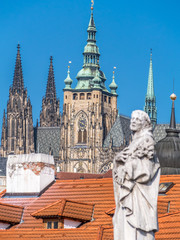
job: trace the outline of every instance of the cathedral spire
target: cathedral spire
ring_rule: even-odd
[[[13,91],[17,91],[19,93],[23,91],[24,89],[24,83],[23,79],[22,66],[21,61],[20,48],[20,44],[18,44],[17,47],[17,52],[16,61],[14,74],[13,83]]]
[[[154,86],[153,77],[153,73],[152,58],[152,50],[151,48],[150,59],[149,74],[148,79],[148,83],[147,92],[146,96],[150,98],[151,98],[155,97],[154,92]]]
[[[51,55],[50,59],[50,63],[48,77],[46,89],[46,94],[42,101],[42,109],[40,115],[40,127],[55,127],[60,125],[60,120],[59,103],[59,99],[57,99],[56,94],[56,90],[53,65],[53,59]]]
[[[85,47],[83,55],[84,55],[84,67],[92,67],[96,68],[97,64],[98,64],[99,67],[99,57],[100,55],[99,50],[96,44],[96,32],[97,32],[94,20],[93,13],[93,6],[94,2],[92,2],[91,9],[91,14],[89,23],[87,31],[88,33],[87,45]]]
[[[46,91],[46,99],[48,99],[52,101],[56,100],[56,90],[54,76],[53,62],[53,58],[51,55],[50,60],[50,62],[49,71],[47,84]]]
[[[156,100],[154,92],[154,88],[153,75],[152,56],[152,50],[151,48],[150,59],[149,73],[148,80],[148,84],[146,97],[145,101],[145,105],[144,110],[149,116],[153,125],[153,128],[156,125],[157,121],[157,115]]]

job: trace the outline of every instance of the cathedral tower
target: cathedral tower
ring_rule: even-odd
[[[153,127],[156,125],[157,121],[157,113],[156,102],[156,98],[154,93],[154,89],[153,74],[152,57],[152,51],[151,49],[150,59],[149,74],[148,81],[147,92],[145,101],[145,105],[144,110],[149,116],[151,120]]]
[[[104,73],[100,70],[99,59],[100,56],[99,49],[96,44],[96,28],[93,15],[93,7],[91,7],[91,15],[87,31],[88,35],[87,44],[84,49],[84,61],[83,68],[77,73],[77,84],[75,88],[71,88],[72,80],[70,77],[70,69],[68,66],[68,72],[67,77],[65,80],[64,96],[63,113],[61,133],[61,143],[60,158],[62,162],[61,167],[62,171],[89,172],[95,173],[99,171],[100,164],[99,159],[100,152],[103,146],[103,141],[114,123],[117,115],[117,92],[116,94],[117,85],[112,81],[111,92],[107,90],[105,84],[106,78]]]
[[[59,101],[56,96],[56,89],[54,75],[53,63],[52,61],[53,59],[51,55],[50,60],[50,62],[48,78],[46,90],[46,94],[42,101],[42,110],[40,114],[40,127],[56,127],[60,126],[60,118],[59,105]]]
[[[7,119],[4,111],[3,122],[1,142],[1,155],[4,157],[10,154],[22,154],[27,153],[34,152],[34,135],[32,115],[32,107],[29,96],[27,98],[27,89],[24,88],[24,82],[23,77],[21,60],[20,51],[20,45],[18,44],[17,48],[17,52],[15,68],[14,74],[13,83],[9,90],[9,99],[7,105]]]

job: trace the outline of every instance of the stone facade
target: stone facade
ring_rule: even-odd
[[[100,69],[99,60],[100,55],[99,53],[99,49],[96,44],[96,29],[93,16],[93,8],[92,10],[89,25],[87,30],[88,36],[87,44],[84,49],[84,65],[77,75],[77,85],[73,90],[71,87],[72,81],[70,77],[70,71],[68,67],[68,75],[65,81],[63,111],[61,131],[61,146],[60,150],[61,168],[63,171],[78,172],[87,172],[98,173],[100,168],[100,156],[103,149],[103,142],[115,121],[117,116],[117,96],[116,92],[117,86],[115,83],[113,75],[113,81],[110,86],[111,92],[107,90],[105,84],[106,78],[104,74]]]

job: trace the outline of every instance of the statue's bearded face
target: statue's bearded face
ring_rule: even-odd
[[[143,121],[142,117],[138,114],[136,113],[138,112],[134,112],[131,116],[130,129],[134,132],[140,131],[141,130],[143,125]]]

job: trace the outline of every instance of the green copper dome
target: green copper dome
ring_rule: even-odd
[[[114,73],[113,71],[113,75],[112,79],[113,79],[110,85],[109,86],[110,90],[111,88],[111,93],[117,95],[116,91],[118,87],[118,86],[115,82],[115,78]]]
[[[73,81],[72,80],[70,77],[70,67],[68,66],[67,78],[64,80],[65,85],[65,89],[71,89],[71,85]]]

